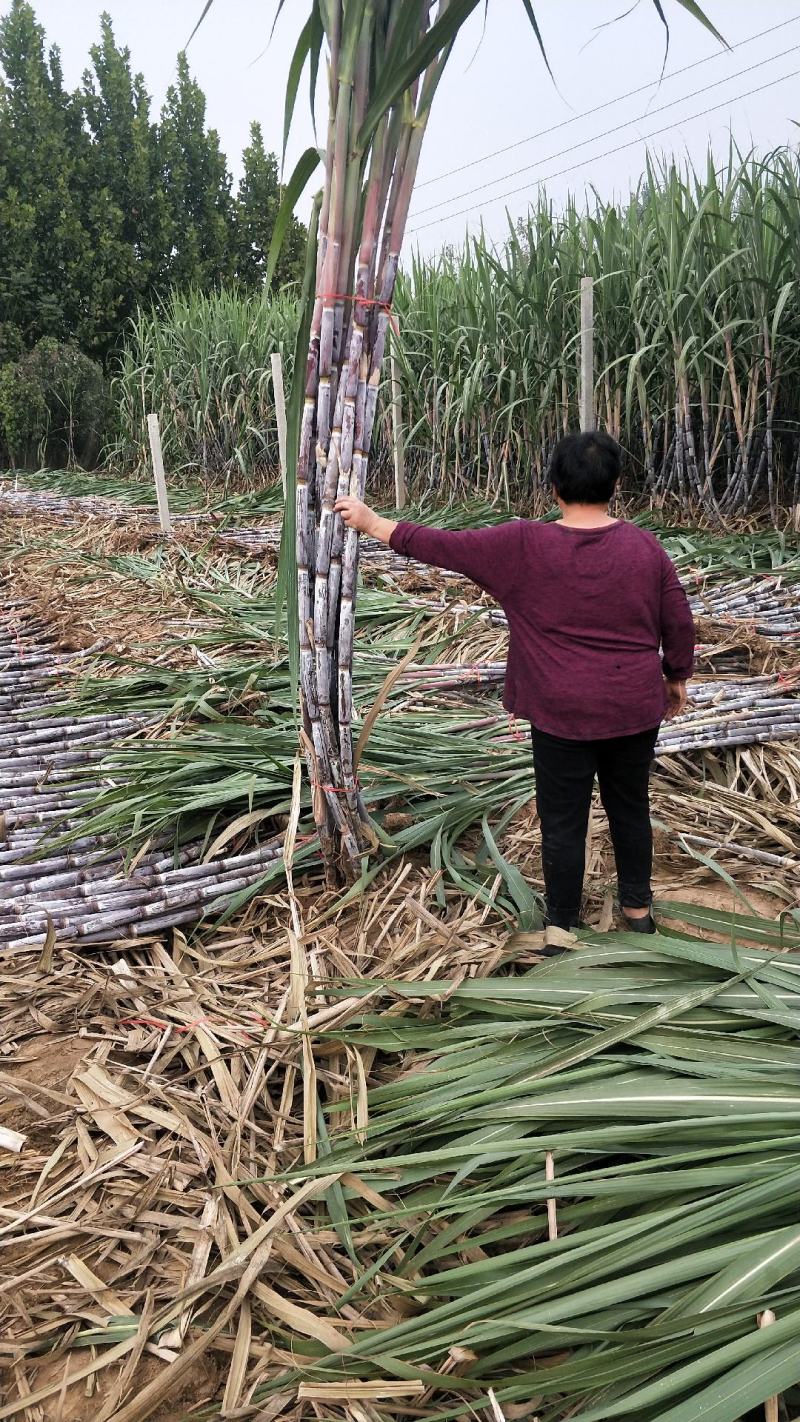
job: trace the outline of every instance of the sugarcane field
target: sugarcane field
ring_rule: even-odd
[[[710,0],[647,0],[622,14],[612,0],[309,0],[299,3],[125,0],[0,2],[0,1422],[797,1422],[800,1417],[800,131],[800,8],[784,0],[747,8]]]

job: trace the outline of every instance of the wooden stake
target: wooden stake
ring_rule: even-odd
[[[580,405],[580,423],[581,431],[593,430],[595,426],[593,402],[594,380],[593,347],[593,278],[584,276],[581,280],[580,307],[580,354],[581,376]]]
[[[765,1400],[764,1407],[765,1422],[779,1422],[779,1397],[776,1395]],[[758,1324],[761,1329],[772,1324],[776,1321],[776,1314],[771,1310],[767,1309],[758,1317]]]
[[[557,1227],[556,1200],[552,1198],[547,1200],[548,1230],[548,1236],[551,1241],[557,1238]],[[546,1181],[554,1181],[554,1158],[552,1153],[548,1151],[545,1158],[545,1177]]]
[[[162,451],[158,418],[157,414],[151,412],[147,417],[147,422],[158,508],[159,520],[162,533],[169,536],[172,532]]]
[[[493,1389],[489,1388],[487,1393],[492,1415],[493,1422],[506,1422],[505,1416],[498,1402]]]
[[[279,453],[282,486],[284,499],[286,495],[287,427],[286,410],[281,357],[279,351],[271,354],[271,361],[276,417],[278,431]]]
[[[405,506],[406,495],[403,434],[402,429],[402,403],[400,383],[397,368],[395,347],[396,333],[392,328],[390,348],[391,400],[395,485],[395,507],[401,509]]]

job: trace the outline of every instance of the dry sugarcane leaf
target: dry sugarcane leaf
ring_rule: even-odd
[[[186,1288],[196,1284],[204,1277],[214,1238],[214,1230],[219,1214],[219,1198],[213,1195],[206,1199],[187,1274],[182,1287]],[[160,1342],[163,1347],[177,1349],[182,1346],[190,1321],[192,1310],[188,1306],[179,1315],[173,1326],[162,1335]]]
[[[511,934],[505,941],[505,950],[510,954],[520,954],[526,951],[540,951],[545,945],[545,933],[543,929],[539,931],[519,931]]]
[[[248,1267],[247,1261],[264,1243],[268,1243],[272,1235],[281,1228],[288,1217],[308,1200],[326,1192],[340,1177],[338,1173],[333,1173],[306,1182],[276,1208],[268,1220],[244,1240],[239,1243],[203,1281],[203,1288],[215,1288],[241,1275]],[[192,1284],[181,1289],[173,1302],[176,1306],[201,1291],[198,1285]]]
[[[134,1145],[141,1137],[141,1133],[131,1126],[119,1107],[131,1100],[120,1093],[109,1098],[105,1091],[101,1094],[95,1083],[98,1078],[104,1078],[114,1091],[113,1086],[97,1064],[93,1063],[87,1071],[76,1073],[74,1079],[75,1089],[88,1114],[93,1118],[97,1126],[119,1146]],[[109,1099],[114,1101],[113,1106],[108,1105]],[[96,1067],[96,1075],[91,1069]]]
[[[300,815],[302,782],[302,763],[298,754],[294,759],[292,782],[292,792],[290,813],[284,841],[284,861],[291,894],[293,894],[291,877],[297,829]]]
[[[261,1281],[258,1294],[269,1306],[277,1318],[304,1336],[316,1339],[332,1352],[344,1351],[350,1346],[349,1340],[334,1327],[329,1321],[294,1303]]]
[[[339,1383],[300,1383],[297,1392],[297,1401],[326,1402],[345,1402],[353,1400],[386,1400],[390,1401],[394,1398],[419,1396],[425,1392],[425,1384],[420,1380],[381,1382],[361,1382],[356,1380]]]
[[[195,1339],[161,1375],[143,1389],[137,1398],[119,1411],[113,1422],[144,1422],[165,1395],[209,1348],[226,1327],[262,1272],[272,1244],[269,1234],[275,1227],[276,1216],[250,1238],[244,1247],[251,1255],[242,1273],[235,1294],[211,1325]],[[273,1290],[266,1289],[269,1304],[275,1315],[303,1334],[317,1338],[331,1351],[342,1351],[347,1345],[346,1341],[332,1326],[310,1314],[308,1310],[292,1305]],[[237,1266],[244,1258],[243,1248],[237,1252]],[[302,1192],[298,1191],[291,1199],[294,1203]],[[213,1274],[205,1283],[209,1287]]]
[[[53,956],[56,940],[56,929],[52,918],[49,912],[45,910],[45,917],[47,925],[47,929],[38,964],[39,972],[44,973],[51,973],[53,964]]]
[[[381,1194],[355,1174],[349,1172],[342,1175],[341,1180],[342,1185],[353,1190],[378,1210],[390,1212],[393,1208],[392,1202],[385,1196]]]
[[[221,1056],[219,1047],[210,1030],[201,1023],[196,1023],[192,1029],[196,1041],[203,1055],[207,1058],[210,1070],[218,1089],[220,1098],[228,1114],[235,1118],[238,1114],[240,1097],[227,1066]]]
[[[576,934],[569,932],[554,925],[548,925],[544,931],[544,936],[545,946],[552,946],[564,948],[573,948],[578,941]]]
[[[489,1388],[487,1394],[490,1404],[492,1416],[495,1422],[506,1422],[505,1416],[498,1402],[493,1389]]]
[[[251,1310],[249,1302],[246,1298],[241,1305],[234,1347],[222,1402],[222,1415],[226,1416],[238,1406],[244,1387],[250,1352],[252,1329]]]
[[[215,858],[219,853],[230,841],[268,819],[274,819],[274,813],[270,810],[255,810],[239,816],[216,837],[203,856],[203,862],[207,863]]]
[[[59,1191],[45,1202],[48,1211],[52,1210],[54,1206],[66,1197],[71,1197],[77,1188],[84,1189],[109,1173],[130,1158],[140,1149],[141,1143],[137,1141],[136,1145],[117,1151],[98,1167],[87,1172],[76,1182]],[[15,1213],[10,1223],[0,1227],[0,1236],[10,1233],[31,1220],[45,1215],[45,1209],[29,1208],[17,1214]]]
[[[27,1139],[26,1135],[6,1127],[0,1126],[0,1150],[4,1150],[15,1153],[20,1153]]]
[[[134,1345],[111,1394],[108,1398],[95,1422],[110,1422],[127,1391],[145,1349],[151,1329],[154,1307],[152,1291],[148,1290],[142,1310]],[[156,1349],[157,1355],[167,1357]]]
[[[267,1402],[265,1406],[252,1416],[251,1422],[273,1422],[290,1404],[294,1399],[294,1392],[277,1393]]]
[[[293,977],[296,988],[296,1003],[297,1019],[301,1036],[303,1095],[303,1141],[304,1159],[307,1164],[316,1161],[317,1143],[317,1117],[318,1101],[317,1076],[308,1024],[306,1004],[306,993],[308,974],[303,951],[293,930],[287,928]]]
[[[77,1256],[73,1254],[62,1258],[59,1262],[81,1286],[109,1316],[136,1316],[128,1303],[100,1278]]]

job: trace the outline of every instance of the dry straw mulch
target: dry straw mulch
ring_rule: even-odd
[[[394,870],[362,906],[335,915],[292,949],[285,895],[256,904],[237,925],[204,935],[119,944],[90,954],[59,946],[49,969],[33,951],[0,976],[2,1125],[25,1138],[1,1159],[0,1247],[4,1254],[0,1364],[7,1382],[0,1416],[44,1419],[172,1419],[212,1398],[240,1417],[257,1382],[293,1359],[262,1337],[278,1321],[299,1333],[331,1342],[338,1326],[358,1320],[355,1307],[334,1316],[331,1303],[353,1282],[354,1270],[313,1190],[295,1192],[267,1178],[318,1149],[315,1103],[346,1096],[358,1116],[371,1063],[334,1043],[310,1053],[302,1034],[344,1023],[363,1002],[328,994],[322,984],[331,976],[417,979],[489,974],[501,963],[507,931],[493,911],[461,900],[441,919],[432,899],[434,879],[406,865]],[[331,905],[310,885],[297,896],[309,915]]]
[[[275,1177],[292,1163],[325,1150],[315,1103],[347,1102],[344,1125],[364,1123],[365,1091],[376,1063],[335,1041],[335,1033],[364,1003],[328,989],[331,977],[426,979],[489,975],[503,964],[510,927],[495,910],[450,893],[444,914],[435,899],[436,875],[408,863],[387,869],[364,902],[339,911],[313,876],[297,885],[298,939],[286,893],[259,900],[229,926],[130,940],[89,950],[66,943],[23,952],[0,966],[0,1403],[0,1417],[41,1422],[175,1422],[213,1404],[212,1415],[268,1419],[279,1411],[250,1401],[260,1382],[293,1363],[289,1343],[280,1347],[280,1330],[334,1344],[342,1327],[388,1323],[402,1312],[402,1300],[363,1320],[356,1306],[332,1307],[354,1278],[354,1268],[314,1187],[294,1190]],[[800,873],[800,743],[667,756],[653,778],[660,896],[729,909],[744,907],[697,856],[713,853],[754,907],[772,918],[796,900]],[[153,535],[126,527],[54,530],[38,520],[13,524],[18,556],[5,586],[36,600],[37,612],[73,647],[140,644],[158,657],[165,634],[197,626],[197,610],[172,553],[154,582],[88,575],[69,551],[136,553]],[[605,823],[595,811],[588,846],[589,920],[607,928],[612,918],[612,860]],[[538,828],[531,805],[508,830],[502,849],[539,889]],[[483,618],[451,645],[444,658],[462,664],[501,657],[506,632]],[[279,1399],[281,1417],[377,1419],[368,1395],[340,1405],[290,1396]],[[703,639],[761,672],[781,652],[744,639],[739,628],[703,626]],[[385,1241],[374,1227],[357,1238],[364,1258],[377,1257]],[[462,629],[468,614],[453,610],[445,630]],[[374,1198],[363,1181],[351,1178],[354,1197]],[[53,536],[63,541],[64,560],[53,560]],[[434,577],[424,591],[442,595]],[[385,1416],[390,1399],[375,1402]]]

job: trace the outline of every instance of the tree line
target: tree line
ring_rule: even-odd
[[[185,53],[178,56],[176,76],[156,119],[142,74],[133,72],[129,48],[117,45],[109,14],[100,16],[100,34],[79,87],[66,88],[58,47],[49,46],[29,0],[14,0],[0,27],[0,367],[18,360],[44,338],[71,343],[106,368],[131,315],[178,287],[208,290],[232,281],[251,291],[263,285],[266,257],[281,196],[277,159],[265,147],[260,125],[253,123],[236,189],[216,130],[207,127],[205,96],[191,74]],[[300,276],[306,230],[296,221],[285,242],[273,285],[278,287]]]

